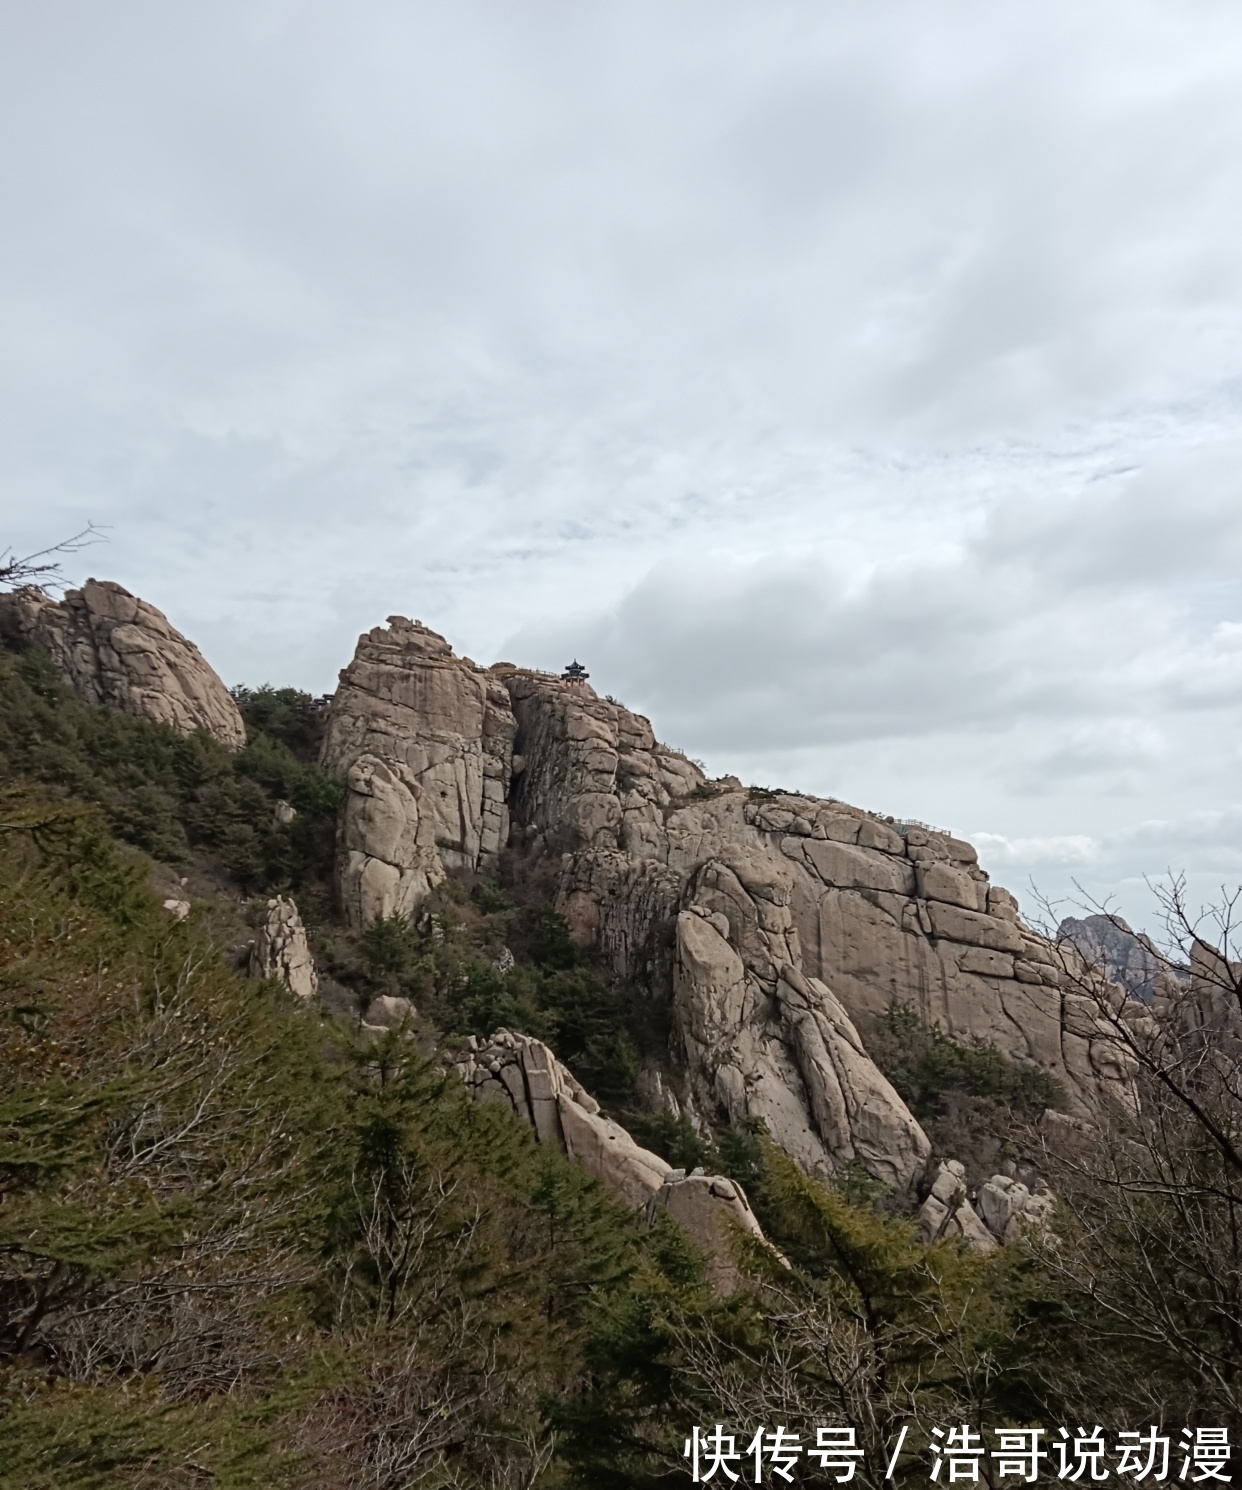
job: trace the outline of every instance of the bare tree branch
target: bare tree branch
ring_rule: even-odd
[[[0,589],[13,589],[27,587],[44,590],[50,587],[61,588],[67,583],[61,568],[62,559],[98,542],[106,542],[106,527],[88,521],[87,526],[74,535],[48,548],[20,557],[11,546],[0,552]]]

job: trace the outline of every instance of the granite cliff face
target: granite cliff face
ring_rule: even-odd
[[[958,1038],[978,1035],[1015,1060],[1036,1064],[1065,1082],[1073,1112],[1086,1117],[1104,1092],[1126,1095],[1129,1077],[1086,1002],[1063,990],[1054,950],[1021,922],[1013,896],[990,883],[969,843],[919,825],[892,821],[837,801],[745,789],[734,777],[710,782],[693,762],[657,742],[649,722],[583,685],[502,663],[484,671],[423,626],[397,618],[363,637],[332,705],[323,762],[344,775],[364,753],[406,766],[436,819],[435,853],[444,869],[487,867],[506,843],[530,861],[559,863],[559,902],[575,941],[672,1006],[676,1035],[660,1084],[666,1100],[702,1124],[760,1118],[783,1147],[811,1172],[830,1173],[851,1160],[903,1193],[915,1189],[931,1151],[923,1131],[867,1054],[855,1022],[900,1001]],[[343,845],[339,877],[348,905],[352,853],[402,869],[388,836],[363,824]],[[356,898],[359,919],[378,913]]]
[[[382,916],[411,917],[449,873],[488,871],[508,849],[516,871],[552,880],[572,938],[672,1014],[668,1052],[641,1073],[638,1086],[653,1109],[686,1114],[700,1131],[757,1118],[806,1171],[827,1176],[854,1162],[916,1205],[925,1237],[954,1236],[982,1250],[1047,1221],[1051,1201],[1001,1174],[981,1188],[978,1213],[968,1199],[961,1165],[947,1162],[931,1173],[929,1139],[865,1049],[866,1020],[899,1002],[954,1037],[979,1036],[1015,1060],[1040,1066],[1066,1084],[1075,1123],[1091,1117],[1103,1095],[1133,1104],[1132,1076],[1053,947],[1021,923],[1013,896],[990,883],[969,843],[918,824],[898,822],[834,800],[745,788],[735,777],[709,781],[696,763],[657,742],[649,721],[571,678],[500,664],[482,669],[420,623],[397,617],[361,637],[326,718],[321,760],[347,787],[337,832],[336,883],[346,918],[356,931]],[[241,715],[218,676],[161,613],[115,584],[91,581],[59,603],[32,589],[0,596],[0,638],[44,647],[81,698],[165,723],[185,735],[202,728],[233,750],[246,742]],[[476,1099],[501,1101],[635,1208],[665,1209],[696,1235],[720,1289],[736,1280],[729,1244],[737,1233],[761,1235],[741,1189],[721,1177],[674,1171],[612,1122],[541,1042],[503,1031],[452,1060]],[[318,978],[295,904],[276,897],[254,939],[249,969],[311,999]],[[415,1013],[404,998],[376,997],[361,1028],[375,1039],[410,1025]],[[177,899],[165,906],[182,917],[190,905]]]
[[[185,736],[201,728],[232,751],[243,748],[246,736],[241,714],[225,686],[194,645],[172,627],[162,613],[117,584],[89,579],[81,590],[69,590],[59,602],[32,588],[0,595],[0,636],[16,644],[43,646],[78,695],[86,701],[163,723]]]
[[[443,869],[475,869],[494,863],[509,837],[508,798],[516,724],[506,688],[493,674],[455,657],[446,641],[418,623],[392,616],[387,628],[376,628],[360,640],[354,660],[342,673],[326,726],[321,758],[324,766],[344,776],[362,755],[404,765],[419,790],[419,812],[430,814],[435,852]]]

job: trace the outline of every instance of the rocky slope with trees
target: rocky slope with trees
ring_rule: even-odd
[[[328,708],[291,689],[226,689],[194,648],[145,602],[95,582],[58,603],[27,587],[0,605],[0,1321],[0,1488],[107,1485],[652,1486],[680,1478],[689,1423],[849,1423],[866,1455],[858,1480],[878,1486],[897,1421],[923,1435],[896,1478],[926,1480],[930,1427],[948,1422],[1234,1422],[1242,1321],[1236,1304],[1240,982],[1227,913],[1208,941],[1174,895],[1170,949],[1138,998],[1080,945],[1033,931],[961,839],[836,802],[718,779],[657,741],[648,721],[583,685],[507,663],[481,668],[424,626],[397,618],[364,636]]]

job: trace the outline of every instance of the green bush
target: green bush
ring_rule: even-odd
[[[299,758],[285,738],[253,729],[244,749],[235,755],[201,732],[187,738],[160,724],[89,705],[74,697],[45,653],[34,648],[17,655],[0,653],[0,774],[28,779],[102,808],[112,833],[162,861],[177,864],[195,847],[210,851],[245,892],[279,890],[327,877],[342,787],[317,766]],[[265,705],[255,711],[296,741],[307,735],[287,720],[299,695],[292,690],[267,690],[272,698],[285,700],[278,708],[266,708],[267,694],[260,690]],[[283,799],[298,813],[290,824],[276,821],[276,802]]]
[[[230,690],[246,725],[248,737],[263,735],[285,747],[301,763],[317,762],[325,715],[311,695],[293,688],[276,688],[265,684],[253,689],[241,685]]]
[[[173,923],[145,889],[131,857],[113,847],[102,810],[10,783],[2,787],[0,890],[0,1490],[69,1490],[210,1483],[256,1488],[378,1483],[567,1483],[548,1424],[551,1403],[571,1405],[591,1374],[586,1355],[593,1311],[699,1286],[692,1259],[608,1200],[598,1184],[498,1108],[475,1106],[457,1081],[400,1040],[354,1048],[349,1035],[268,985],[237,978],[191,922]],[[371,957],[387,968],[403,952],[391,926],[370,938]],[[398,1456],[402,1477],[376,1480],[379,1455]]]
[[[919,1121],[932,1120],[943,1113],[950,1094],[989,1099],[1023,1116],[1036,1117],[1047,1107],[1064,1108],[1066,1095],[1060,1081],[1040,1068],[1015,1062],[978,1036],[965,1041],[953,1040],[936,1027],[925,1025],[909,1005],[891,1004],[868,1042],[868,1050]]]

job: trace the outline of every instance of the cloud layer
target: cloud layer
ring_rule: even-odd
[[[226,0],[178,5],[1,0],[0,479],[9,542],[32,549],[92,518],[113,528],[91,565],[166,607],[229,678],[329,687],[357,632],[394,611],[418,614],[472,654],[558,664],[576,650],[608,690],[650,709],[662,733],[714,762],[983,834],[1008,871],[1122,883],[1175,862],[1222,874],[1236,843],[1242,615],[1238,420],[1242,373],[1242,21],[1227,3],[824,0],[459,4]]]

